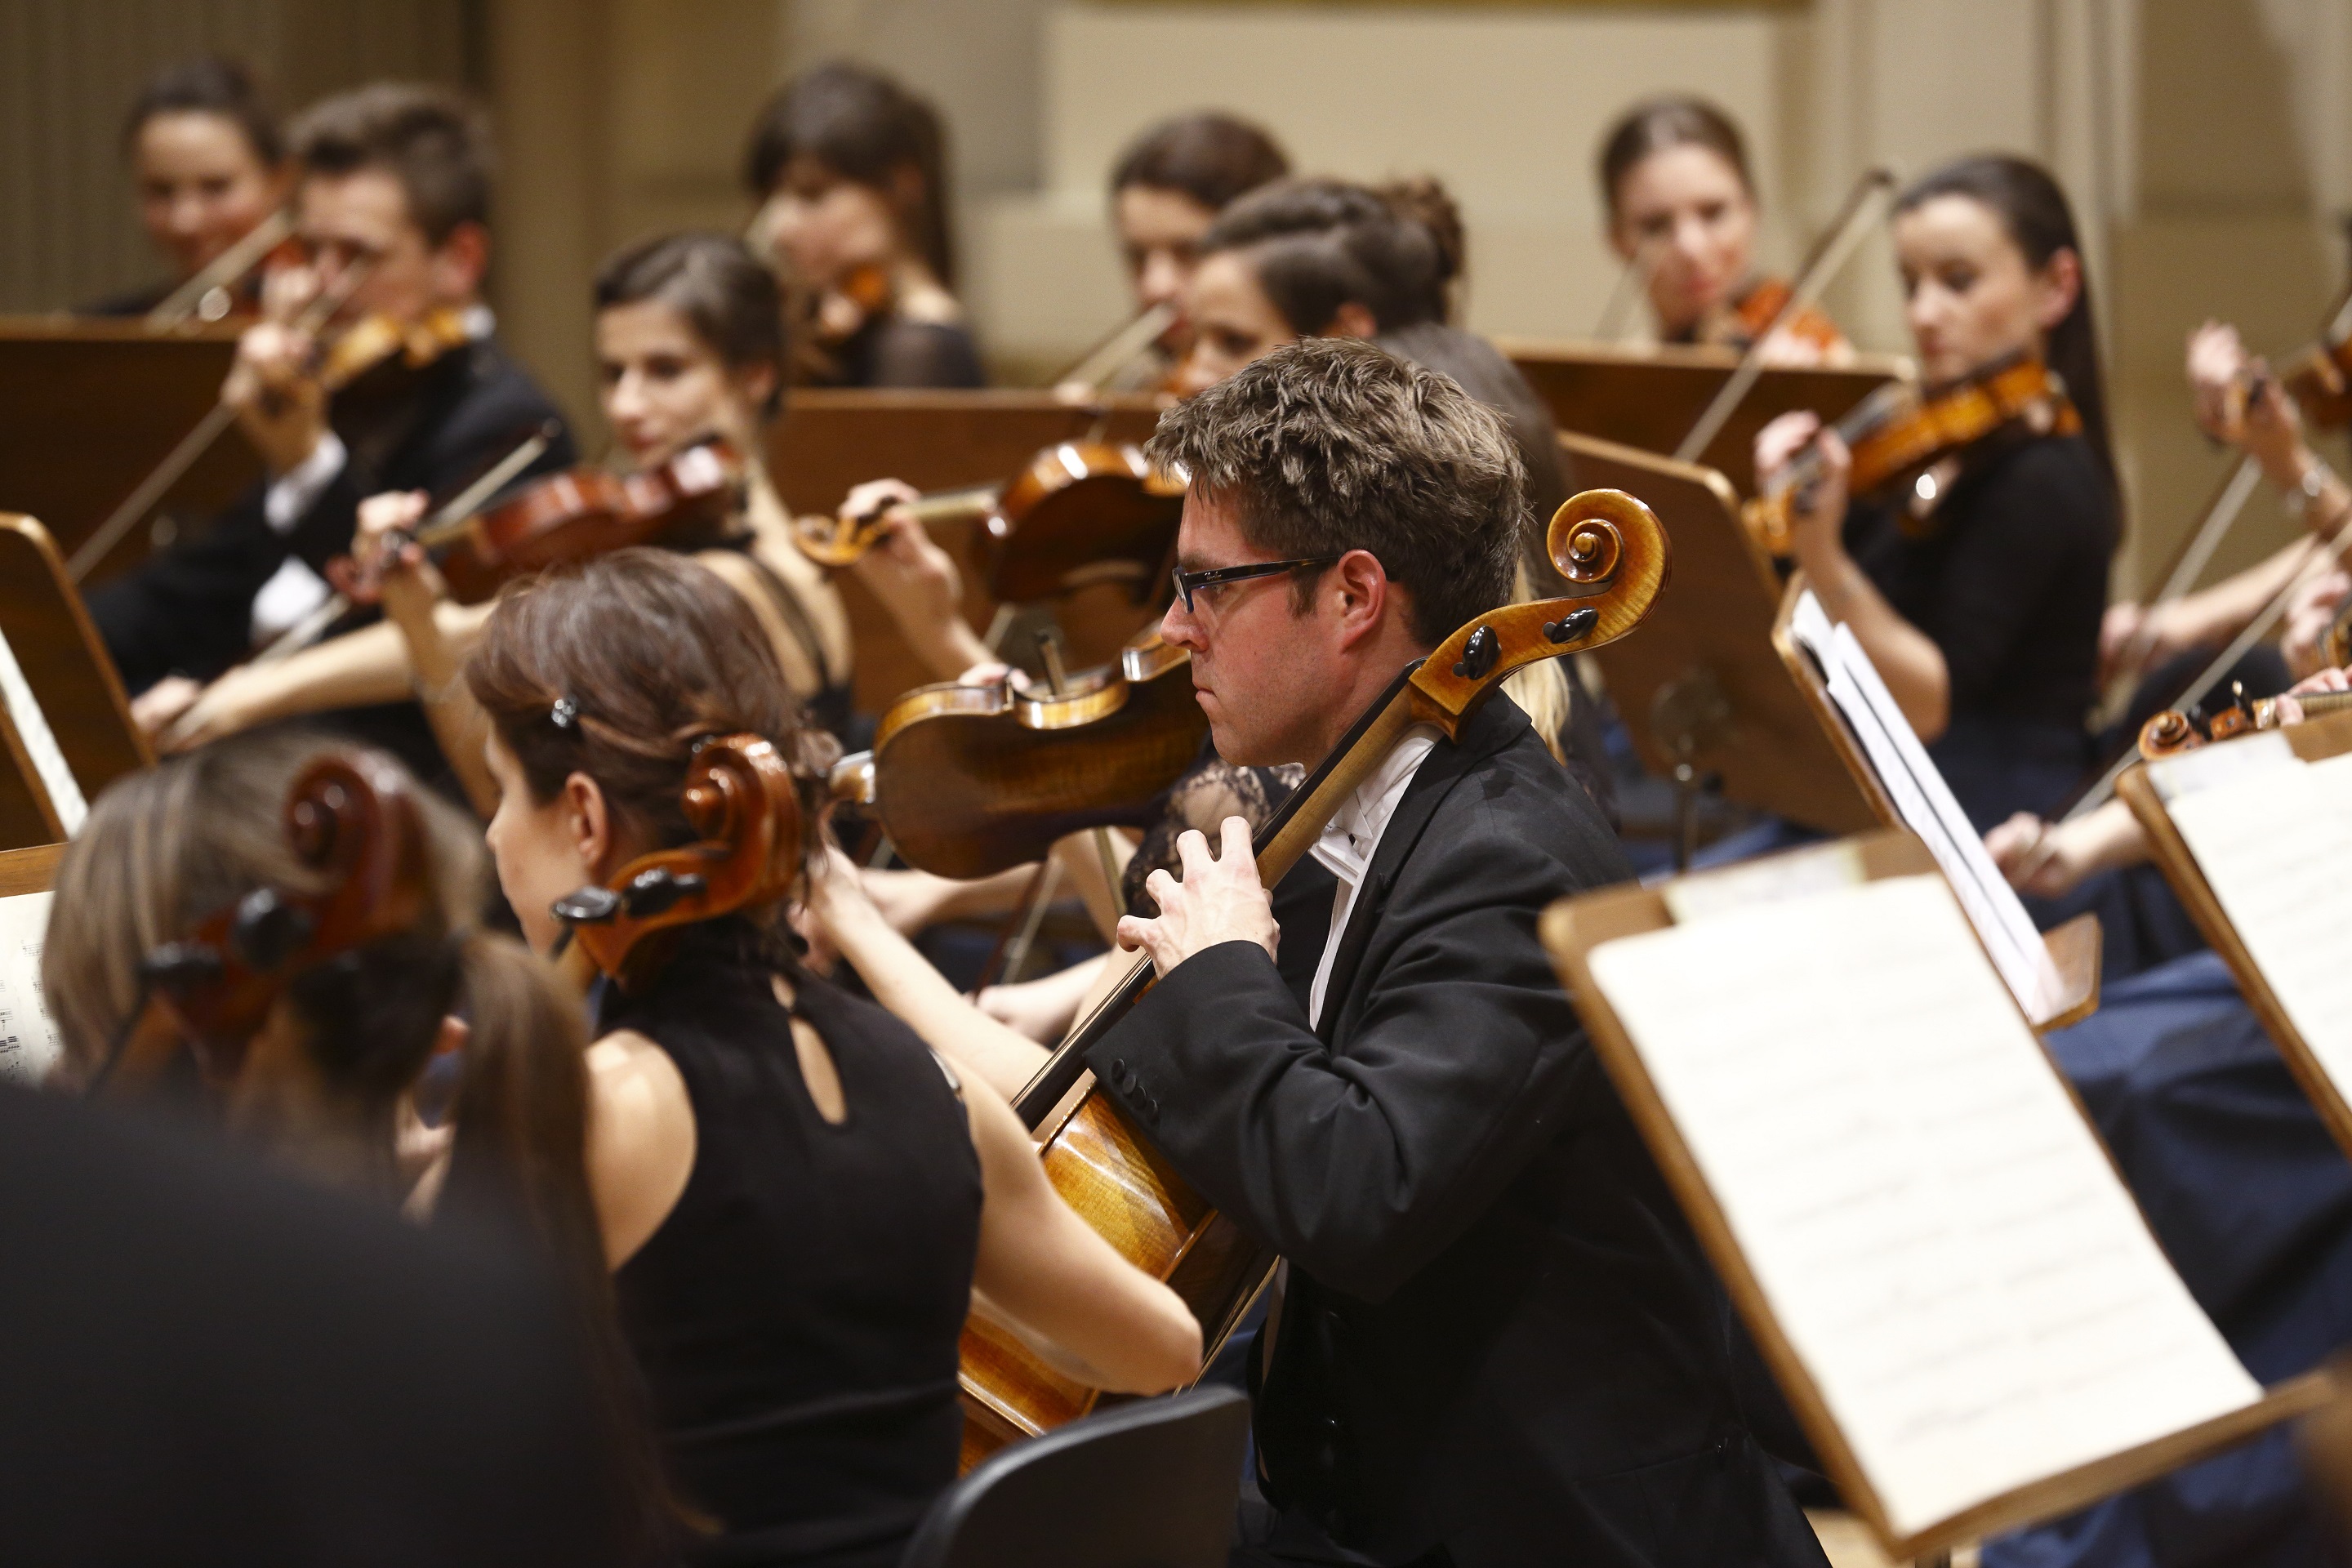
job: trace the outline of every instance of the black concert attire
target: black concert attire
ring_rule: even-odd
[[[795,974],[793,1010],[777,1002],[762,935],[746,920],[732,918],[685,927],[659,973],[635,995],[604,987],[599,1032],[633,1029],[654,1040],[678,1068],[693,1107],[697,1134],[693,1170],[674,1210],[614,1277],[623,1328],[645,1374],[671,1469],[685,1502],[717,1520],[722,1531],[699,1550],[696,1562],[874,1567],[895,1563],[925,1508],[955,1476],[963,1419],[958,1394],[958,1339],[970,1304],[982,1196],[980,1171],[958,1090],[939,1059],[898,1019],[812,975]],[[848,1111],[839,1125],[821,1117],[800,1075],[790,1022],[794,1012],[817,1030],[835,1063]]]
[[[846,742],[854,721],[854,691],[849,672],[834,668],[815,623],[794,588],[758,556],[748,535],[738,535],[722,542],[719,547],[738,552],[753,571],[776,614],[819,678],[820,689],[802,699],[809,722]]]
[[[185,1123],[109,1112],[69,1099],[0,1089],[0,1251],[7,1274],[7,1331],[0,1336],[0,1560],[14,1564],[453,1564],[617,1565],[614,1463],[595,1441],[599,1408],[570,1331],[575,1315],[514,1253],[422,1231],[350,1196],[288,1179]]]
[[[296,471],[258,483],[201,531],[89,593],[89,607],[129,690],[135,694],[173,673],[209,681],[327,598],[326,564],[351,549],[360,500],[383,491],[419,489],[446,500],[551,420],[558,437],[526,472],[526,476],[572,467],[577,456],[557,408],[527,375],[485,334],[450,350],[418,371],[395,361],[374,367],[334,395],[329,410],[333,438]],[[424,778],[446,778],[448,771],[418,706],[404,702],[339,713],[331,722],[397,754]]]
[[[819,377],[814,384],[843,387],[977,388],[986,385],[986,375],[974,339],[963,325],[910,320],[892,313],[871,316],[855,332],[832,347],[833,374]]]
[[[1466,723],[1461,744],[1409,739],[1339,814],[1315,851],[1352,900],[1342,926],[1285,928],[1286,972],[1252,942],[1223,942],[1178,965],[1088,1055],[1098,1081],[1192,1184],[1289,1263],[1255,1418],[1268,1516],[1244,1519],[1238,1562],[1702,1566],[1823,1563],[1816,1541],[1736,1410],[1731,1311],[1560,989],[1536,924],[1559,897],[1623,879],[1628,870],[1608,828],[1507,697],[1495,699]],[[1323,950],[1306,984],[1295,946]]]
[[[1843,535],[1851,555],[1896,612],[1937,645],[1949,671],[1949,722],[1928,751],[1979,833],[2020,810],[2047,814],[2081,779],[2093,759],[2085,718],[2097,700],[2098,643],[2118,528],[2111,489],[2089,443],[2078,436],[2022,437],[1985,443],[1927,517],[1860,503],[1850,510]]]

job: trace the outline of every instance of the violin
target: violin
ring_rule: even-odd
[[[658,541],[690,547],[718,542],[739,510],[749,469],[740,455],[723,439],[711,438],[688,447],[661,464],[625,475],[587,465],[540,479],[494,506],[448,519],[436,519],[416,530],[414,540],[433,555],[455,598],[468,605],[486,601],[507,582],[552,565]]]
[[[2021,352],[1931,390],[1892,382],[1870,395],[1832,426],[1852,450],[1851,490],[1857,498],[1885,494],[1924,476],[1935,465],[2020,422],[2038,423],[2059,435],[2078,432],[2082,426],[2059,377],[2035,354]],[[1821,458],[1811,448],[1799,455],[1760,494],[1742,505],[1742,519],[1758,542],[1776,558],[1786,558],[1793,550],[1793,515],[1798,497],[1821,476]]]
[[[1621,491],[1595,489],[1564,503],[1549,523],[1547,552],[1571,589],[1566,597],[1501,607],[1456,630],[1426,658],[1403,669],[1255,839],[1261,878],[1271,886],[1305,857],[1327,822],[1414,725],[1432,723],[1450,740],[1512,671],[1538,660],[1589,651],[1632,632],[1664,589],[1669,566],[1667,534],[1646,505]],[[1127,1014],[1152,982],[1151,962],[1139,957],[1110,996],[1072,1031],[1020,1095],[1015,1107],[1037,1137],[1048,1178],[1063,1196],[1133,1263],[1175,1288],[1200,1321],[1210,1362],[1263,1288],[1274,1259],[1180,1179],[1089,1078],[1084,1056]],[[961,1381],[966,1404],[965,1464],[1004,1444],[1064,1424],[1092,1408],[1097,1393],[1053,1371],[1007,1331],[976,1312],[964,1330]]]
[[[1150,805],[1192,765],[1210,728],[1189,680],[1189,653],[1164,644],[1153,631],[1121,651],[1118,664],[1071,678],[1061,691],[1044,696],[1017,692],[1007,683],[928,686],[904,696],[881,717],[872,751],[843,758],[831,775],[834,798],[861,804],[876,816],[899,857],[919,870],[969,880],[1045,858],[1057,839],[1089,827],[1137,825]]]
[[[2190,710],[2170,710],[2154,715],[2142,726],[2137,743],[2139,756],[2150,762],[2254,732],[2280,728],[2284,722],[2278,698],[2249,699],[2241,683],[2233,683],[2231,702],[2210,715]],[[2352,709],[2352,691],[2305,693],[2295,698],[2306,721]]]
[[[978,523],[973,554],[992,596],[1002,603],[1023,604],[1050,599],[1101,581],[1127,581],[1140,604],[1164,574],[1181,513],[1185,477],[1155,469],[1138,446],[1089,441],[1066,442],[1042,449],[1009,481],[931,493],[908,505],[925,524]],[[878,540],[885,507],[845,519],[804,518],[796,521],[798,542],[811,559],[835,568],[853,564]]]
[[[1718,335],[1702,334],[1703,339],[1724,342],[1733,348],[1745,349],[1765,337],[1794,296],[1793,286],[1785,279],[1768,278],[1755,282],[1729,310]],[[1846,339],[1832,319],[1815,306],[1807,305],[1797,310],[1780,329],[1787,337],[1806,344],[1825,356],[1846,348]]]
[[[369,752],[338,751],[313,762],[292,784],[280,814],[285,833],[299,861],[327,879],[323,889],[305,894],[263,886],[203,921],[190,938],[154,948],[139,965],[148,999],[90,1085],[134,1089],[152,1081],[183,1044],[194,1053],[207,1084],[218,1089],[235,1081],[251,1040],[290,981],[334,959],[408,930],[425,913],[428,893],[425,841],[419,805],[394,768]]]
[[[755,734],[739,733],[702,741],[694,752],[682,790],[682,809],[699,838],[687,846],[656,851],[629,861],[603,884],[589,884],[555,901],[551,910],[565,930],[568,946],[627,991],[646,984],[667,955],[659,933],[777,900],[791,892],[800,877],[803,815],[797,784],[789,765],[773,743]]]

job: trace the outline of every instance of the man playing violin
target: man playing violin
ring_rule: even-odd
[[[488,257],[489,145],[475,110],[440,89],[379,83],[330,99],[307,110],[293,129],[299,235],[310,259],[268,280],[265,319],[245,333],[221,395],[266,466],[266,479],[202,531],[90,594],[90,609],[149,729],[167,724],[207,679],[327,601],[326,563],[350,550],[360,498],[388,489],[455,490],[559,414],[539,388],[493,344],[479,291]],[[430,774],[440,769],[421,719],[404,704],[354,714],[355,727]],[[568,467],[573,457],[568,435],[552,441],[535,467]],[[354,352],[372,342],[381,360]]]
[[[1197,832],[1182,837],[1183,876],[1149,879],[1159,917],[1123,921],[1121,941],[1150,952],[1160,983],[1087,1056],[1098,1081],[1190,1182],[1287,1260],[1284,1288],[1253,1358],[1264,1509],[1245,1506],[1236,1561],[1370,1563],[1818,1564],[1821,1551],[1736,1408],[1729,1310],[1558,984],[1536,929],[1549,903],[1630,874],[1607,826],[1507,696],[1468,720],[1458,745],[1416,730],[1368,774],[1312,850],[1339,883],[1321,926],[1286,900],[1287,941],[1321,950],[1310,978],[1286,984],[1273,955],[1283,936],[1240,821],[1226,822],[1221,855]],[[1192,474],[1179,545],[1178,595],[1160,629],[1185,650],[1221,755],[1238,764],[1322,763],[1402,669],[1510,594],[1525,478],[1501,422],[1449,380],[1351,341],[1318,338],[1281,349],[1163,416],[1153,455]]]

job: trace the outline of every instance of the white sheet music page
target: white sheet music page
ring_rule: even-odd
[[[39,974],[42,946],[53,895],[47,891],[0,898],[0,1081],[29,1087],[44,1079],[58,1058],[61,1047],[40,988]]]
[[[2062,984],[2049,953],[2019,898],[2003,877],[1870,659],[1847,626],[1831,622],[1816,597],[1807,590],[1792,614],[1790,631],[1822,667],[1829,694],[1864,750],[1906,826],[1927,845],[2019,1004],[2032,1019],[2045,1019],[2056,1011]]]
[[[45,715],[4,634],[0,634],[0,705],[4,705],[68,838],[78,834],[88,813],[87,802],[64,757]]]
[[[2207,785],[2173,795],[2166,808],[2253,961],[2340,1093],[2352,1098],[2352,753],[2306,763],[2282,746],[2275,765],[2235,769]],[[2183,762],[2209,755],[2222,759],[2263,739],[2258,735],[2188,753]],[[2167,768],[2176,780],[2190,774],[2189,769]]]
[[[1595,947],[1589,959],[1769,1303],[1898,1533],[1907,1536],[2014,1489],[2255,1403],[2262,1394],[2170,1267],[1938,877],[1914,875],[1735,910]]]

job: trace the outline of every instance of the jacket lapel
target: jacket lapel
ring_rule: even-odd
[[[1337,1046],[1343,1024],[1352,1032],[1355,1010],[1350,1005],[1355,980],[1394,880],[1447,795],[1465,775],[1528,727],[1529,720],[1507,696],[1497,693],[1474,715],[1458,744],[1441,741],[1422,763],[1386,826],[1353,903],[1333,962],[1318,1034],[1328,1046]]]

